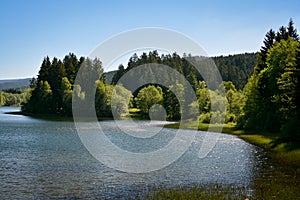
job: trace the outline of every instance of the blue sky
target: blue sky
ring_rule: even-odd
[[[282,25],[287,25],[290,17],[294,20],[296,29],[300,29],[300,1],[284,1],[280,0],[266,1],[253,0],[245,1],[214,0],[210,1],[193,0],[179,1],[136,0],[120,1],[114,0],[106,1],[74,0],[47,0],[43,1],[35,0],[21,1],[13,0],[2,0],[0,6],[0,25],[1,29],[0,42],[0,79],[31,77],[35,76],[38,72],[42,59],[46,56],[62,58],[71,51],[79,56],[86,56],[100,43],[111,36],[127,30],[144,27],[157,27],[166,28],[178,31],[190,37],[200,44],[209,55],[224,55],[247,52],[254,52],[259,50],[266,32],[271,28],[276,30]]]

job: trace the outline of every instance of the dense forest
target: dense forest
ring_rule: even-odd
[[[246,98],[245,104],[243,108],[243,114],[238,124],[241,128],[267,132],[280,132],[282,140],[283,139],[299,141],[300,131],[299,127],[300,121],[300,48],[299,37],[292,21],[291,19],[287,27],[281,26],[277,33],[272,29],[265,35],[264,43],[258,55],[258,62],[253,73],[244,89],[244,93]]]
[[[244,54],[239,54],[226,56],[222,56],[212,57],[224,81],[230,81],[235,85],[237,89],[243,89],[243,88],[252,74],[254,69],[254,65],[255,67],[257,63],[257,53],[246,53]]]
[[[182,115],[182,109],[172,89],[176,88],[178,94],[184,95],[186,89],[179,80],[168,88],[158,84],[148,84],[135,91],[130,91],[126,86],[116,84],[125,73],[138,66],[149,63],[163,64],[168,66],[182,74],[192,87],[197,97],[197,101],[188,101],[188,112],[193,113],[198,107],[200,111],[199,121],[203,123],[209,123],[212,115],[211,108],[212,98],[217,100],[216,104],[221,106],[222,102],[221,87],[217,85],[213,88],[208,88],[207,84],[192,64],[186,60],[190,58],[196,58],[191,55],[185,55],[181,57],[177,54],[159,55],[157,51],[150,51],[139,56],[135,54],[130,58],[126,67],[120,65],[118,70],[110,74],[111,84],[106,83],[101,61],[97,57],[93,60],[82,57],[78,59],[74,54],[65,55],[64,60],[44,58],[37,78],[31,81],[30,90],[22,107],[24,113],[52,114],[70,116],[72,115],[72,97],[77,101],[84,101],[89,92],[81,85],[74,84],[76,75],[80,67],[84,67],[96,74],[95,85],[96,89],[95,102],[95,107],[98,117],[112,117],[112,105],[111,97],[114,89],[123,95],[115,97],[119,99],[118,108],[114,108],[120,117],[128,112],[128,108],[136,108],[141,116],[147,117],[152,105],[159,104],[165,108],[168,120],[180,120]],[[281,26],[278,32],[271,30],[267,33],[261,50],[257,53],[250,53],[228,56],[212,57],[223,79],[223,85],[225,89],[227,112],[221,113],[216,110],[214,122],[219,123],[225,116],[225,123],[231,122],[236,123],[239,128],[258,131],[280,133],[281,138],[299,140],[300,106],[300,47],[298,34],[291,19],[287,27]],[[132,77],[132,80],[143,79],[154,74],[150,72],[137,77]],[[170,79],[166,73],[158,73],[163,75],[165,79]],[[1,102],[5,99],[0,92]]]
[[[248,79],[252,74],[257,61],[257,53],[246,53],[244,54],[239,54],[235,55],[223,56],[212,57],[217,66],[224,81],[232,81],[235,86],[238,90],[242,89],[245,85]],[[21,106],[22,103],[27,101],[30,94],[30,90],[25,88],[12,87],[6,87],[6,89],[2,88],[2,93],[0,90],[0,98],[1,96],[0,106]],[[62,62],[65,68],[72,68],[66,73],[71,73],[73,74],[68,76],[68,81],[70,77],[73,82],[74,74],[78,69],[80,64],[80,60],[83,62],[84,58],[77,59],[77,57],[73,54],[68,54],[64,59],[66,61]],[[105,83],[111,84],[114,78],[114,82],[116,82],[117,77],[113,77],[116,75],[117,72],[119,77],[122,72],[118,70],[104,73]],[[20,86],[20,81],[16,83],[12,83],[8,84],[6,80],[1,86],[9,86]],[[74,59],[72,66],[69,66],[67,59]],[[152,52],[145,56],[150,57],[152,53],[157,54],[157,52]],[[169,56],[161,56],[163,57],[168,57],[172,59],[172,56],[168,55]],[[29,80],[27,79],[22,80],[22,83]],[[137,56],[135,54],[131,60],[135,60],[133,59]],[[120,66],[121,71],[125,67]],[[163,60],[160,56],[159,60]],[[185,62],[184,58],[180,58]],[[34,82],[38,80],[33,79]],[[185,70],[180,69],[181,71]],[[73,72],[71,71],[76,70]]]
[[[197,81],[202,80],[202,78],[192,65],[187,61],[192,55],[184,55],[181,57],[175,53],[171,55],[163,55],[159,56],[157,52],[158,51],[154,51],[147,54],[143,53],[139,58],[135,53],[130,59],[127,68],[122,65],[120,65],[118,70],[117,70],[112,78],[112,83],[115,84],[122,75],[131,69],[137,66],[148,63],[155,63],[164,64],[173,68],[182,73],[186,77],[187,77],[190,83],[194,85],[196,89]],[[234,55],[224,56],[210,57],[215,63],[224,81],[230,81],[234,84],[237,89],[243,89],[243,88],[252,74],[255,67],[257,63],[257,53],[247,53],[243,54],[238,54]],[[111,74],[108,75],[111,76]]]
[[[95,106],[98,117],[112,117],[111,104],[111,96],[114,89],[121,91],[122,94],[127,94],[127,99],[120,99],[117,110],[119,116],[128,113],[128,98],[131,98],[129,106],[138,108],[141,116],[146,118],[152,105],[157,104],[163,105],[166,110],[168,120],[178,120],[181,118],[182,110],[176,97],[171,90],[175,88],[183,97],[185,89],[183,85],[179,82],[169,88],[159,85],[146,85],[137,91],[129,91],[121,85],[115,85],[117,81],[126,71],[140,65],[147,63],[163,63],[175,69],[183,74],[193,87],[198,98],[198,102],[188,102],[188,112],[193,113],[196,108],[195,106],[199,106],[201,113],[200,118],[202,122],[209,122],[211,117],[210,108],[210,96],[217,100],[220,95],[217,87],[213,90],[209,90],[202,78],[195,68],[188,62],[175,53],[172,55],[165,55],[159,56],[156,50],[147,54],[143,53],[139,58],[135,54],[129,61],[126,69],[121,65],[115,74],[112,79],[113,84],[105,83],[105,77],[103,73],[102,63],[97,58],[93,60],[82,57],[78,59],[75,54],[69,54],[62,60],[55,58],[51,60],[47,56],[43,61],[37,79],[32,79],[30,86],[30,91],[28,101],[23,104],[22,109],[23,113],[40,114],[51,114],[67,116],[72,116],[72,93],[74,98],[83,101],[87,93],[82,86],[74,84],[76,75],[80,67],[86,67],[94,70],[97,75],[96,87]],[[229,99],[228,104],[230,108],[227,113],[218,113],[219,118],[216,122],[221,120],[222,116],[226,115],[226,122],[235,122],[238,118],[240,111],[241,92],[237,90],[232,82],[224,82],[227,94]],[[140,76],[141,80],[146,77]]]

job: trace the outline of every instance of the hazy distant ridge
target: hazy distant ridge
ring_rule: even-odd
[[[26,78],[24,79],[14,79],[4,80],[0,80],[0,90],[3,89],[16,88],[20,88],[29,87],[30,82],[31,78]]]

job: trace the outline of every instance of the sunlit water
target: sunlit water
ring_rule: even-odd
[[[0,111],[0,199],[29,199],[62,198],[70,199],[75,198],[126,198],[145,195],[155,188],[171,188],[218,183],[248,187],[259,173],[262,166],[267,164],[265,152],[261,149],[245,142],[234,136],[222,134],[215,135],[220,138],[216,145],[207,157],[201,159],[197,156],[205,133],[199,130],[195,141],[186,153],[178,160],[167,167],[157,171],[143,174],[131,174],[117,171],[107,167],[92,157],[82,144],[78,136],[73,122],[50,121],[35,119],[27,116],[4,114],[4,112],[18,111],[18,108],[2,107]],[[122,133],[113,121],[100,122],[110,140],[121,148],[135,152],[147,152],[163,147],[177,134],[175,129],[164,129],[159,133],[151,138],[134,138]],[[147,129],[152,130],[154,126],[141,126]],[[146,121],[137,121],[137,123],[144,125]],[[126,125],[126,120],[120,123]],[[126,127],[127,132],[131,127]],[[188,129],[185,134],[189,134]]]

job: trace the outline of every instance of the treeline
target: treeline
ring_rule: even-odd
[[[43,61],[37,79],[32,79],[30,86],[30,94],[28,100],[23,104],[22,109],[23,113],[42,114],[51,114],[67,116],[72,116],[72,96],[75,100],[84,101],[89,93],[87,89],[82,85],[75,84],[75,77],[80,67],[86,67],[91,74],[96,75],[95,84],[96,88],[95,103],[96,112],[98,117],[112,117],[112,109],[116,110],[118,117],[128,113],[128,107],[134,108],[138,108],[142,117],[148,117],[149,111],[154,104],[159,104],[165,107],[167,120],[180,120],[183,110],[180,106],[180,102],[173,92],[176,91],[179,96],[185,97],[185,87],[178,78],[169,88],[158,84],[146,85],[136,91],[130,91],[121,85],[115,85],[119,77],[131,69],[145,63],[163,63],[174,68],[186,77],[190,82],[196,94],[198,101],[194,103],[188,99],[185,100],[185,112],[193,113],[198,104],[201,112],[201,121],[209,123],[211,115],[210,111],[211,103],[211,98],[220,99],[220,105],[222,99],[217,87],[213,90],[209,90],[198,71],[188,62],[176,54],[159,56],[157,52],[153,51],[148,54],[144,53],[140,57],[134,56],[129,60],[127,69],[121,66],[113,78],[113,84],[107,84],[103,75],[102,63],[97,58],[93,60],[82,57],[79,59],[73,54],[69,54],[62,60],[55,58],[51,60],[47,56]],[[225,82],[226,93],[228,97],[228,105],[230,108],[227,113],[218,113],[220,120],[226,115],[226,121],[236,122],[240,112],[240,100],[241,92],[237,90],[232,82]],[[114,88],[120,96],[113,96],[118,99],[118,103],[112,105],[111,98]],[[163,75],[167,73],[157,71],[157,73]],[[143,73],[144,76],[150,76],[150,73]],[[144,79],[145,77],[139,75],[138,79]],[[136,76],[131,80],[137,80]],[[168,79],[168,77],[163,77],[163,79]],[[90,79],[87,76],[85,80]],[[84,110],[89,108],[80,108]]]
[[[208,68],[202,67],[199,68],[205,70],[211,67],[213,61],[209,58],[201,57],[194,57],[190,55],[185,55],[181,57],[175,53],[161,56],[155,50],[148,53],[144,53],[138,57],[135,53],[129,60],[127,68],[122,65],[120,65],[112,80],[112,84],[120,83],[126,87],[128,82],[140,83],[146,80],[152,84],[142,87],[135,91],[131,91],[133,94],[133,101],[132,105],[140,110],[140,115],[147,117],[150,110],[155,103],[163,106],[166,112],[166,120],[179,120],[183,117],[183,112],[187,112],[187,116],[193,117],[198,109],[200,112],[200,122],[209,123],[213,115],[215,123],[221,123],[225,117],[225,122],[237,122],[241,113],[241,106],[244,100],[242,91],[238,90],[234,84],[230,81],[226,81],[221,84],[209,88],[201,75],[194,65],[199,66],[207,65]],[[187,89],[182,78],[188,81],[193,90],[196,95],[197,101],[192,101],[187,93]],[[183,75],[183,77],[174,77],[174,73],[165,69],[162,65],[167,66]],[[156,79],[164,80],[172,85],[163,86],[157,83]],[[214,103],[214,107],[217,111],[211,112],[212,103]],[[147,67],[139,70],[138,66],[144,65]],[[207,70],[206,74],[213,72],[213,70]],[[227,106],[227,111],[220,111]],[[124,78],[125,73],[127,78],[125,80],[120,78]],[[185,99],[183,100],[180,105],[180,99]],[[208,77],[213,79],[214,75]],[[225,85],[225,95],[223,91]],[[135,68],[137,70],[131,70]],[[176,97],[174,93],[176,91]]]
[[[245,105],[243,108],[243,115],[239,122],[239,126],[245,129],[269,132],[281,132],[281,137],[290,140],[299,141],[300,135],[300,130],[299,126],[300,122],[300,46],[299,37],[291,19],[287,27],[283,26],[276,32],[271,29],[266,35],[263,46],[258,54],[258,62],[254,70],[254,72],[244,89],[244,93],[246,97]]]
[[[75,54],[69,53],[71,54],[65,56],[63,60],[58,59],[54,57],[51,61],[49,57],[45,57],[43,61],[37,77],[37,79],[32,79],[30,86],[31,90],[29,99],[22,106],[22,112],[33,114],[51,114],[65,116],[72,116],[72,97],[78,101],[85,101],[89,93],[86,88],[82,87],[83,85],[74,84],[79,68],[84,68],[88,73],[86,74],[93,74],[93,76],[98,77],[95,81],[94,87],[96,87],[95,106],[98,117],[112,117],[111,106],[111,97],[114,86],[105,83],[105,78],[103,75],[103,70],[101,61],[97,58],[93,59],[82,57],[78,59]],[[127,112],[128,107],[126,99],[121,99],[118,105],[119,115]],[[123,86],[117,86],[116,90],[123,92],[127,94],[129,93]],[[86,77],[87,81],[90,77]]]
[[[183,74],[194,88],[196,88],[199,80],[202,81],[203,79],[199,73],[195,68],[189,61],[194,60],[196,63],[192,63],[201,65],[201,63],[197,63],[197,58],[193,58],[191,54],[188,55],[184,54],[182,58],[176,53],[164,55],[159,56],[157,51],[153,51],[148,53],[143,53],[139,58],[136,53],[130,58],[128,64],[126,68],[122,65],[120,65],[118,70],[115,73],[112,79],[112,84],[114,84],[128,71],[137,66],[148,63],[154,63],[163,64],[169,66],[174,69]],[[243,88],[252,74],[257,63],[257,53],[247,53],[241,54],[225,56],[210,57],[215,63],[224,81],[231,81],[235,86],[239,90]]]
[[[51,61],[49,57],[44,58],[38,74],[37,79],[32,80],[30,85],[31,91],[32,89],[30,98],[22,107],[22,111],[27,113],[40,114],[56,114],[69,115],[71,112],[71,104],[73,84],[75,80],[75,77],[79,69],[80,65],[84,62],[85,58],[81,57],[79,60],[74,54],[68,54],[62,61],[56,58]]]
[[[4,89],[1,91],[0,92],[0,106],[21,106],[24,101],[25,103],[28,99],[29,89],[27,88],[11,88],[9,89]]]
[[[254,68],[256,66],[257,62],[257,53],[247,53],[243,54],[239,54],[226,56],[222,56],[212,57],[224,81],[231,81],[235,85],[237,89],[243,89],[251,75],[253,74]]]
[[[95,98],[95,107],[98,117],[112,117],[112,109],[117,111],[118,117],[128,113],[128,107],[137,108],[142,116],[148,116],[150,109],[159,109],[159,107],[152,108],[157,103],[165,108],[167,120],[180,120],[183,112],[178,97],[184,96],[187,91],[180,78],[167,87],[157,84],[147,84],[135,91],[129,91],[126,84],[116,86],[117,81],[132,69],[147,63],[162,64],[170,67],[183,75],[192,87],[198,100],[185,99],[185,112],[193,113],[198,107],[200,111],[200,121],[206,123],[210,122],[212,115],[212,102],[214,107],[227,107],[227,112],[214,111],[214,122],[221,123],[225,116],[226,122],[236,122],[239,128],[260,131],[281,133],[280,138],[299,140],[300,108],[300,47],[298,34],[291,19],[287,27],[282,26],[277,33],[271,29],[267,34],[260,52],[256,54],[244,54],[225,57],[217,57],[213,58],[223,77],[226,97],[225,102],[220,85],[208,88],[208,83],[204,82],[202,76],[188,60],[200,65],[205,63],[206,57],[194,57],[188,54],[181,57],[175,53],[171,55],[159,55],[157,51],[152,51],[139,56],[135,54],[130,58],[126,68],[122,64],[112,78],[112,84],[107,84],[103,75],[102,63],[97,58],[93,60],[83,57],[79,59],[73,54],[68,54],[62,61],[54,57],[52,61],[46,56],[41,66],[37,79],[31,82],[31,95],[29,99],[22,107],[23,112],[65,115],[72,116],[72,96],[77,101],[83,101],[88,98],[89,92],[83,85],[75,85],[75,77],[80,67],[86,67],[86,71],[92,72],[95,76],[96,93]],[[146,80],[155,80],[155,75],[159,75],[164,80],[172,80],[171,76],[157,68],[155,72],[149,66],[148,71],[139,75],[129,75],[129,80],[133,81]],[[117,104],[112,105],[112,97],[114,88],[118,91],[119,95],[113,97],[119,100]],[[174,90],[177,93],[175,97]]]
[[[185,77],[195,89],[198,82],[198,80],[199,80],[203,79],[199,73],[192,64],[185,59],[181,57],[176,53],[170,54],[165,55],[163,54],[160,56],[157,51],[150,51],[148,54],[144,52],[138,58],[137,54],[135,54],[130,58],[126,68],[122,65],[120,65],[118,70],[115,74],[112,79],[112,84],[116,84],[120,78],[121,77],[127,72],[136,67],[139,66],[150,63],[155,64],[162,64],[170,67],[185,76]],[[154,72],[150,72],[150,74],[141,73],[141,77],[138,77],[139,79],[145,79],[147,75],[148,76],[154,76]],[[170,78],[167,73],[163,73],[164,79],[170,79]],[[155,69],[160,71],[160,68]],[[155,72],[156,74],[158,73],[159,75],[159,72]],[[133,78],[137,78],[137,77],[133,77]],[[188,56],[191,57],[191,55]]]

